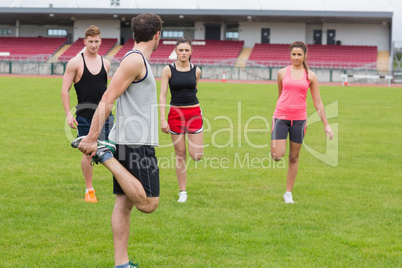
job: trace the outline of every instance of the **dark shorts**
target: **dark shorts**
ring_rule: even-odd
[[[169,111],[168,120],[169,127],[170,129],[170,133],[175,134],[185,134],[183,133],[194,134],[201,133],[203,130],[203,124],[202,113],[200,107],[196,106],[197,107],[188,107],[184,108],[178,107],[171,107]]]
[[[289,139],[290,141],[295,143],[302,144],[305,134],[307,125],[306,124],[306,120],[285,120],[274,118],[273,121],[271,133],[271,140],[286,140],[287,138],[288,132],[289,134]]]
[[[88,135],[92,121],[92,118],[80,116],[77,116],[76,119],[78,123],[78,132],[77,137],[84,136]],[[110,114],[108,118],[103,127],[99,137],[99,140],[108,140],[108,138],[110,131],[113,126],[114,122],[114,118],[112,114]]]
[[[159,170],[156,156],[155,155],[155,150],[153,146],[145,145],[136,145],[138,146],[130,145],[118,145],[116,155],[116,159],[137,179],[141,182],[148,197],[158,197],[160,192],[159,174]],[[113,176],[113,194],[124,194],[124,192],[115,178]]]

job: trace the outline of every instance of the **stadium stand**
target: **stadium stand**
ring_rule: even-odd
[[[79,38],[57,59],[61,62],[66,62],[68,61],[75,56],[82,50],[83,50],[85,46],[83,40],[83,38]],[[104,56],[115,46],[117,42],[117,38],[102,38],[102,43],[99,49],[98,54]]]
[[[202,64],[229,65],[234,65],[244,45],[244,41],[230,41],[208,40],[193,40],[192,43],[193,49],[192,62],[198,65]],[[173,61],[169,57],[173,52],[176,44],[176,40],[160,40],[157,50],[153,52],[151,57],[150,62],[156,64],[167,64]],[[115,61],[120,61],[123,56],[134,46],[134,39],[129,39],[114,57]]]
[[[118,62],[122,59],[125,54],[126,53],[133,48],[134,44],[134,39],[130,38],[132,39],[128,39],[124,45],[121,48],[115,55],[113,59],[113,61]]]
[[[152,63],[166,64],[170,62],[169,57],[173,51],[175,47],[176,41],[168,40],[160,40],[159,44],[158,45],[158,49],[152,53],[150,61]],[[114,61],[115,61],[119,62],[124,56],[127,52],[133,48],[134,44],[134,39],[129,39],[116,54],[114,57]]]
[[[151,57],[150,62],[155,63],[165,64],[169,62],[169,57],[173,51],[174,50],[176,41],[160,40],[157,50],[153,52]],[[129,39],[116,54],[114,57],[114,62],[118,62],[123,58],[125,54],[133,48],[134,44],[134,39]]]
[[[377,46],[359,46],[337,45],[319,45],[315,44],[313,45],[308,45],[308,58],[307,60],[310,67],[329,68],[356,68],[363,67],[367,69],[375,69],[377,60]],[[249,65],[260,65],[276,67],[280,66],[284,66],[290,63],[289,54],[289,44],[261,44],[257,43],[254,46],[249,58]]]
[[[67,38],[60,38],[38,37],[0,37],[0,52],[10,54],[7,56],[0,56],[0,60],[11,60],[16,61],[20,60],[43,61],[47,61],[53,53],[55,53],[67,40]]]
[[[192,55],[192,62],[199,65],[207,64],[216,65],[234,65],[244,45],[244,41],[231,41],[227,40],[223,41],[217,40],[207,40],[203,41],[193,41],[193,47],[194,51]]]
[[[167,64],[173,61],[168,57],[173,53],[177,41],[175,40],[160,40],[157,50],[154,51],[151,56],[150,62],[156,64]]]

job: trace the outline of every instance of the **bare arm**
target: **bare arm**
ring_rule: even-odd
[[[319,89],[318,81],[317,77],[314,72],[309,71],[310,87],[310,89],[314,105],[317,112],[321,119],[324,125],[324,129],[327,136],[331,141],[333,137],[333,133],[332,130],[329,125],[326,116],[324,106],[321,99]]]
[[[69,61],[66,68],[63,78],[61,93],[61,97],[66,116],[69,127],[75,129],[77,128],[78,123],[74,117],[71,112],[70,105],[70,99],[69,92],[71,88],[78,69],[78,62],[73,59],[73,60]]]
[[[170,66],[165,66],[162,72],[161,84],[160,93],[159,104],[160,114],[161,126],[162,132],[166,133],[167,135],[169,132],[169,126],[166,120],[166,114],[165,116],[166,106],[166,102],[168,87],[168,83],[171,76]]]
[[[94,156],[97,148],[97,140],[103,126],[111,112],[113,105],[117,98],[121,96],[133,81],[145,73],[145,68],[143,60],[140,55],[133,53],[125,58],[120,64],[114,75],[97,108],[93,117],[89,133],[80,143],[79,148],[82,153]]]
[[[200,79],[201,75],[201,70],[198,66],[196,69],[196,88],[198,85],[198,83]]]
[[[103,61],[106,72],[108,74],[110,70],[110,62],[104,58],[103,57]]]
[[[286,72],[286,68],[283,68],[278,71],[277,79],[278,91],[278,100],[281,95],[282,91],[282,81],[284,76]]]

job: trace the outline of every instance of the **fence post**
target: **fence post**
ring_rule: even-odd
[[[271,82],[272,78],[272,67],[269,67],[269,79]]]

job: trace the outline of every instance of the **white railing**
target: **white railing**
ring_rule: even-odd
[[[270,67],[277,68],[286,66],[292,63],[289,61],[284,61],[256,60],[238,60],[237,58],[225,59],[226,60],[218,59],[200,59],[194,58],[190,61],[196,65],[225,66],[235,66],[236,62],[243,61],[241,66],[254,67],[258,67],[265,68]],[[308,66],[311,68],[326,69],[347,69],[370,70],[375,70],[377,67],[377,62],[367,63],[338,62],[322,61],[315,61],[313,62],[308,62]],[[153,64],[169,64],[175,61],[170,59],[164,58],[151,58],[150,61]],[[119,63],[121,59],[113,58],[111,63]]]
[[[23,62],[45,62],[50,58],[51,54],[39,54],[37,55],[16,55],[4,56],[0,56],[0,61]]]

